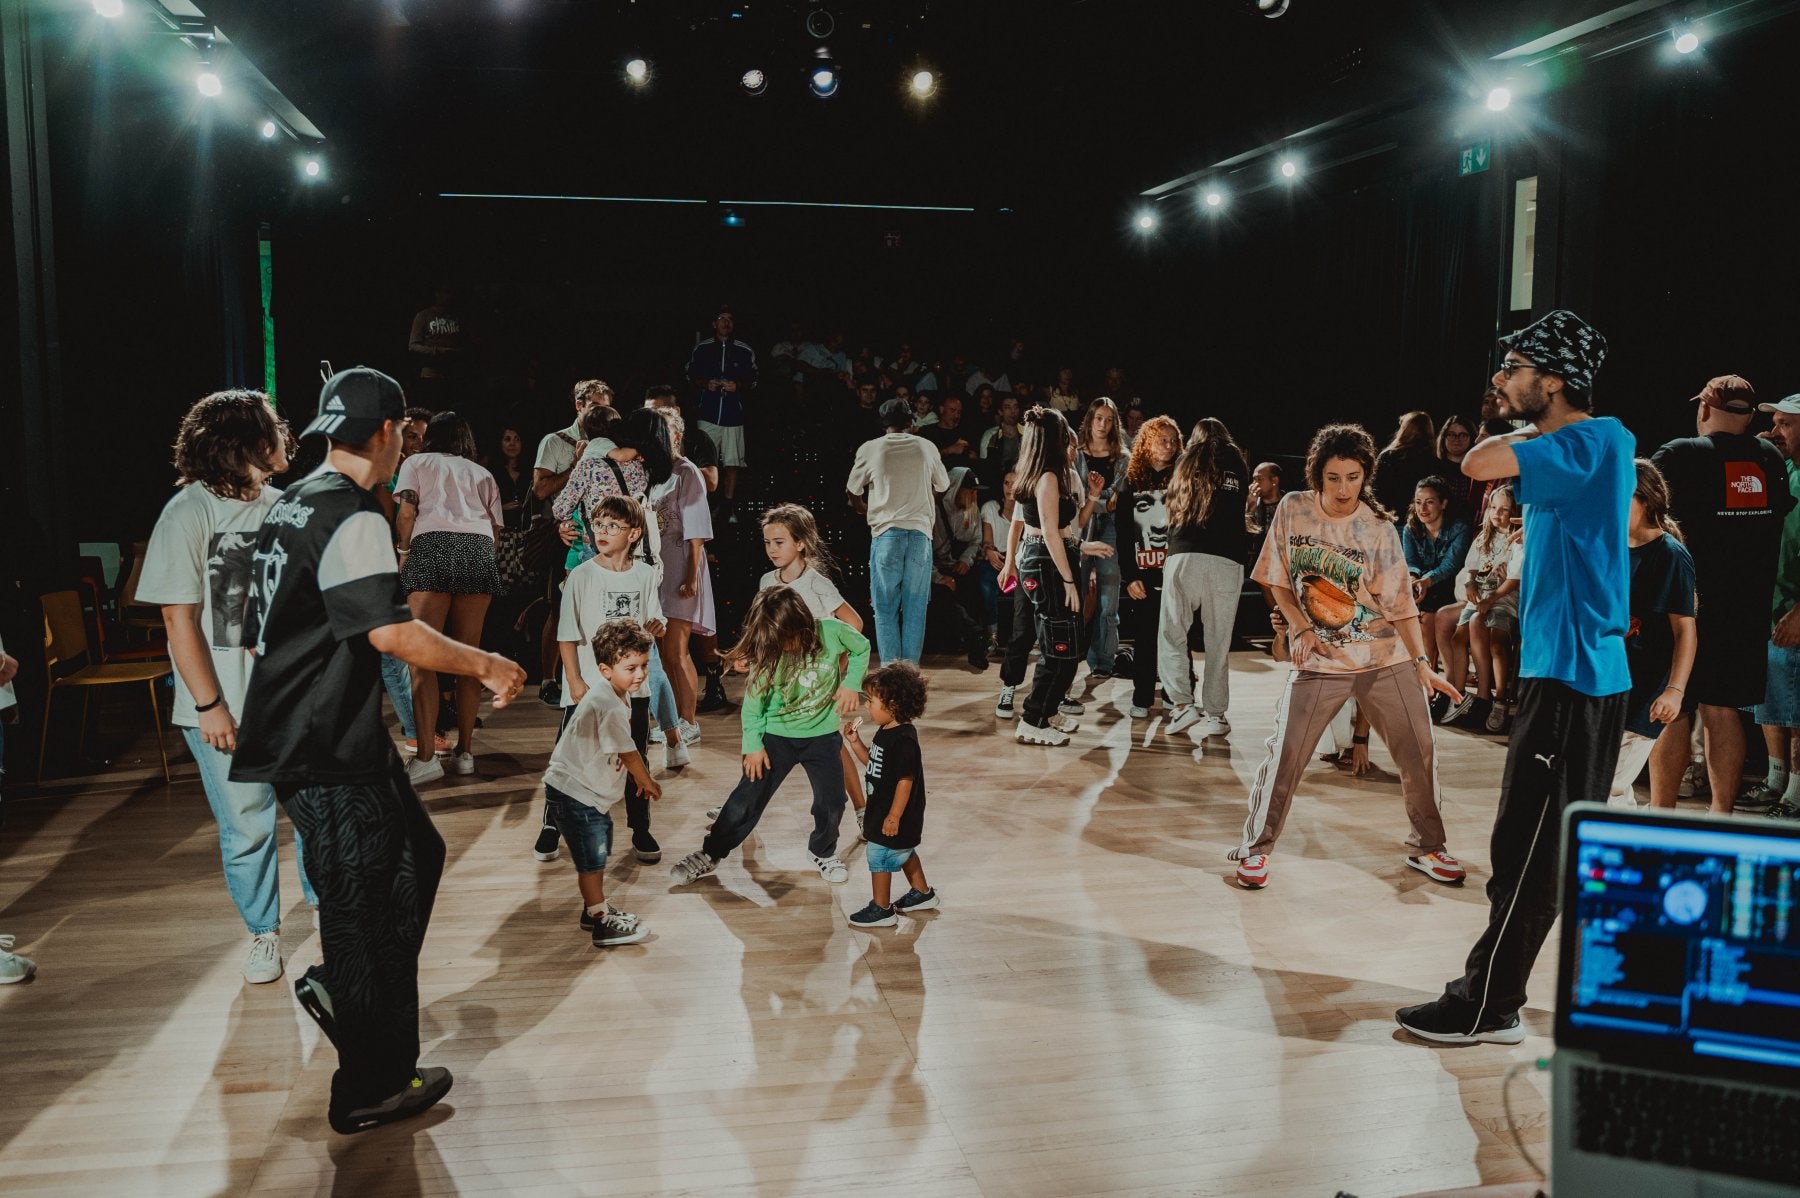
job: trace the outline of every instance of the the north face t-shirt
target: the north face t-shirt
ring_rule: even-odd
[[[926,794],[921,752],[915,727],[909,723],[878,730],[870,747],[870,757],[864,774],[868,800],[864,816],[865,837],[872,843],[895,849],[915,848],[921,843]],[[910,796],[900,818],[897,835],[888,836],[881,829],[891,809],[900,778],[913,779]]]
[[[220,695],[206,694],[198,701],[209,702],[222,695],[225,709],[236,719],[241,718],[255,657],[243,646],[243,626],[248,615],[253,555],[264,516],[282,495],[279,489],[265,485],[256,499],[246,501],[219,497],[197,483],[182,487],[163,509],[148,543],[136,598],[149,605],[199,605],[199,629],[210,653]],[[197,727],[196,698],[177,669],[172,723],[180,727]]]
[[[1364,502],[1350,515],[1339,519],[1325,513],[1314,491],[1300,491],[1282,497],[1252,576],[1258,583],[1291,589],[1319,640],[1316,651],[1309,643],[1307,657],[1294,663],[1303,670],[1330,673],[1351,673],[1381,669],[1410,659],[1393,623],[1418,615],[1398,533],[1391,523],[1378,517]]]
[[[1702,626],[1724,627],[1766,618],[1767,596],[1772,592],[1783,524],[1795,501],[1786,483],[1786,466],[1777,449],[1768,442],[1746,434],[1715,434],[1669,441],[1652,456],[1670,486],[1671,513],[1680,524],[1694,562],[1699,597],[1698,620]]]
[[[367,640],[370,630],[412,619],[401,588],[391,534],[375,497],[336,471],[324,470],[289,490],[265,517],[252,559],[250,608],[242,642],[259,654],[239,728],[231,780],[302,786],[365,783],[383,779],[397,760],[393,743],[382,724],[380,654]]]

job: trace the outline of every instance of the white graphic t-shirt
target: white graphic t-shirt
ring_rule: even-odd
[[[640,558],[626,571],[608,570],[597,558],[586,561],[574,569],[565,581],[557,635],[560,642],[576,642],[581,678],[590,689],[611,687],[600,673],[592,648],[592,639],[602,623],[617,619],[632,619],[641,625],[664,620],[656,570]],[[563,688],[563,707],[575,706],[569,687]],[[648,698],[648,682],[630,697]]]
[[[1291,589],[1318,638],[1322,651],[1308,651],[1306,659],[1294,662],[1299,668],[1315,672],[1348,673],[1376,670],[1407,661],[1409,657],[1393,622],[1418,616],[1400,539],[1394,527],[1361,503],[1349,517],[1328,517],[1314,492],[1303,490],[1282,497],[1252,576],[1259,583]]]
[[[248,501],[221,498],[199,484],[186,485],[167,503],[150,537],[136,599],[152,605],[200,604],[200,632],[211,650],[213,665],[226,704],[234,719],[241,719],[254,658],[250,650],[241,647],[243,628],[249,607],[253,556],[263,518],[282,495],[276,487],[265,486],[257,499]],[[183,728],[199,726],[195,697],[177,669],[172,723]]]

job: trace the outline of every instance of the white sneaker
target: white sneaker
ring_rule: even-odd
[[[415,787],[445,777],[444,765],[435,756],[430,758],[416,757],[408,764],[406,770],[408,781]]]
[[[690,746],[700,743],[702,735],[702,729],[696,724],[683,720],[678,723],[680,741]]]
[[[1147,718],[1150,714],[1150,709],[1146,706],[1132,705],[1129,709],[1129,716],[1133,719],[1138,719]]]
[[[1184,704],[1175,708],[1164,728],[1165,733],[1169,735],[1179,734],[1200,720],[1201,714],[1193,704]]]
[[[824,857],[809,854],[824,881],[835,884],[847,882],[849,875],[849,871],[843,862],[836,856]]]
[[[1202,716],[1195,727],[1196,732],[1202,737],[1222,737],[1228,735],[1231,729],[1229,722],[1224,716]]]
[[[1021,720],[1015,728],[1015,738],[1019,743],[1055,746],[1065,745],[1070,742],[1068,734],[1050,726],[1038,727]]]
[[[708,809],[705,813],[705,817],[709,825],[717,820],[722,811],[722,806],[716,806]]]
[[[34,960],[10,952],[15,943],[15,937],[11,935],[0,935],[0,984],[11,984],[23,982],[31,978],[35,974],[36,966]]]
[[[664,732],[660,726],[651,729],[648,734],[648,739],[649,743],[658,744],[662,744],[666,743],[666,737]]]
[[[243,975],[247,983],[262,984],[273,982],[280,978],[283,972],[279,933],[269,933],[254,936],[243,967]]]
[[[1072,734],[1079,730],[1080,722],[1070,716],[1059,714],[1050,716],[1047,722],[1050,727],[1066,734]]]
[[[671,882],[676,885],[685,885],[715,872],[718,862],[706,854],[704,850],[696,850],[676,863],[671,870]]]
[[[686,745],[677,737],[664,743],[664,768],[670,770],[679,769],[688,765],[691,759]]]
[[[475,760],[471,752],[462,752],[449,757],[448,768],[450,773],[461,776],[469,776],[475,774]]]

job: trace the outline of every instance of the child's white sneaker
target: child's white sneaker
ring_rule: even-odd
[[[676,863],[671,870],[671,879],[674,885],[685,885],[716,872],[718,862],[702,850],[696,850]]]
[[[690,756],[686,745],[682,743],[678,737],[664,743],[664,769],[673,770],[687,766],[690,762]]]

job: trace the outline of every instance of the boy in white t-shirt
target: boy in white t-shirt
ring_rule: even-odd
[[[240,646],[253,584],[252,558],[263,519],[282,494],[266,480],[287,469],[290,433],[265,394],[244,389],[213,393],[194,404],[182,421],[174,452],[180,490],[165,506],[148,544],[136,598],[161,607],[175,674],[176,695],[171,720],[180,728],[199,767],[203,787],[217,822],[227,888],[253,939],[242,972],[249,983],[271,983],[282,975],[275,790],[266,783],[233,783],[228,777],[255,655]],[[300,837],[295,833],[295,855],[305,902],[319,904],[303,866]]]

